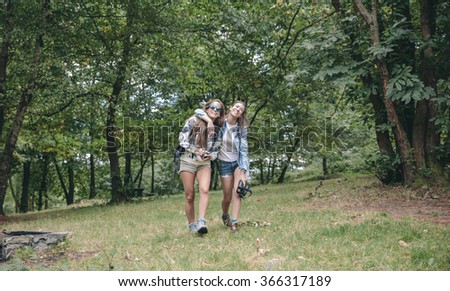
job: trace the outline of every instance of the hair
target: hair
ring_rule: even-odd
[[[241,104],[244,105],[244,110],[241,115],[237,120],[237,123],[239,127],[244,128],[248,128],[250,125],[250,123],[247,117],[247,106],[245,102],[241,101],[237,101],[233,103],[229,110],[237,104]]]
[[[213,103],[219,103],[222,109],[221,113],[220,111],[220,116],[214,121],[214,125],[219,126],[217,127],[222,127],[225,121],[225,114],[226,110],[225,106],[221,100],[217,99],[212,99],[204,105],[203,109],[206,111],[212,104]]]
[[[196,132],[197,134],[197,138],[195,142],[195,145],[203,148],[207,148],[207,141],[208,137],[207,128],[207,122],[199,118],[197,118],[197,120],[194,126],[192,133],[195,137]],[[225,121],[225,112],[226,110],[224,105],[222,101],[218,99],[213,99],[209,101],[203,106],[203,110],[206,112],[213,103],[219,103],[222,109],[222,110],[219,117],[215,119],[213,123],[216,127],[221,128],[223,125]]]

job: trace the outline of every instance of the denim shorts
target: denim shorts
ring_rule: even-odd
[[[226,176],[233,175],[235,171],[235,169],[239,167],[239,166],[237,162],[238,161],[230,162],[219,160],[219,172],[221,177]]]

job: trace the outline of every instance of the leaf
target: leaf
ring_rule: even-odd
[[[411,94],[412,93],[408,92],[403,96],[402,100],[406,103],[404,104],[409,104],[411,100]]]

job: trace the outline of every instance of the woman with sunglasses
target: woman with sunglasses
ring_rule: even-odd
[[[214,128],[208,128],[205,121],[194,116],[188,119],[179,135],[179,145],[186,150],[180,157],[180,168],[179,172],[181,180],[183,184],[185,195],[185,211],[188,221],[188,225],[191,232],[195,232],[201,235],[208,233],[208,229],[205,223],[205,218],[209,200],[209,190],[211,175],[211,160],[217,159],[218,149],[217,134],[214,134]],[[203,108],[211,123],[218,130],[223,126],[225,114],[224,113],[225,109],[223,103],[217,99],[213,99],[205,104]],[[195,208],[194,204],[195,200],[195,179],[197,179],[199,190],[198,219],[195,223]]]
[[[238,222],[241,206],[241,199],[236,190],[241,179],[245,185],[249,177],[248,141],[247,139],[249,123],[247,116],[247,110],[245,102],[237,101],[228,112],[225,122],[219,135],[219,139],[221,146],[218,154],[219,164],[219,170],[223,190],[222,211],[222,220],[225,226],[229,227],[232,232],[237,231]],[[209,118],[209,114],[201,110],[197,109],[196,116],[208,122],[208,127],[212,127],[213,121]],[[229,209],[232,201],[232,215],[230,218]]]

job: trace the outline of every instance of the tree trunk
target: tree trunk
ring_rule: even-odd
[[[9,132],[5,145],[1,161],[0,168],[0,216],[5,214],[3,209],[4,199],[5,199],[7,183],[9,175],[9,169],[12,161],[13,155],[18,137],[27,109],[32,98],[30,94],[27,93],[22,96],[22,99],[17,110],[13,124]]]
[[[95,159],[94,154],[90,154],[89,160],[90,166],[90,173],[89,192],[89,199],[94,199],[96,196],[96,191],[95,172]]]
[[[41,183],[39,188],[38,197],[38,211],[42,210],[44,206],[44,196],[47,191],[48,170],[49,158],[48,153],[44,153],[43,155],[42,166],[42,172]]]
[[[270,176],[272,164],[272,157],[269,157],[268,168],[267,167],[266,178],[266,182],[269,183],[270,183]]]
[[[406,186],[410,186],[412,184],[414,176],[411,155],[410,157],[411,147],[406,132],[403,126],[400,122],[397,115],[394,104],[392,100],[384,97],[384,102],[386,107],[388,119],[390,123],[394,125],[393,131],[394,133],[394,137],[398,145],[399,152],[402,166],[403,182]],[[383,82],[383,90],[385,97],[389,80],[389,76],[384,62],[380,61],[378,65]]]
[[[375,113],[376,140],[381,154],[387,155],[392,157],[395,155],[394,152],[391,141],[388,131],[382,131],[377,128],[389,122],[388,121],[386,116],[385,107],[381,97],[375,94],[370,94],[369,97],[370,100]]]
[[[20,203],[18,198],[15,192],[11,177],[9,177],[9,184],[11,192],[15,205],[15,213],[18,213],[19,211],[19,205]]]
[[[448,127],[447,133],[447,137],[444,143],[444,147],[446,154],[443,161],[442,160],[443,164],[450,164],[450,127]],[[450,109],[448,115],[449,121],[450,119]],[[448,178],[450,179],[450,175]]]
[[[67,202],[69,194],[65,184],[64,179],[62,175],[61,171],[57,162],[55,158],[53,158],[53,162],[57,173],[60,184],[64,193],[64,196]]]
[[[328,166],[327,162],[327,158],[326,156],[322,156],[322,164],[323,174],[324,176],[328,176],[329,174]]]
[[[259,159],[259,163],[260,169],[259,167],[260,173],[260,184],[264,184],[264,163],[263,159]]]
[[[151,193],[155,193],[155,162],[154,155],[155,154],[151,153],[151,173],[152,171],[151,178]]]
[[[23,165],[23,171],[22,190],[19,209],[20,213],[24,213],[28,212],[29,192],[30,179],[31,171],[31,161],[26,161]]]
[[[4,114],[5,116],[6,98],[5,99],[6,92],[6,81],[8,61],[9,56],[10,38],[11,33],[13,26],[13,11],[14,7],[12,1],[13,0],[8,0],[6,3],[6,10],[4,22],[2,23],[3,27],[2,43],[0,59],[0,139],[1,141],[5,119]]]
[[[116,145],[115,136],[115,120],[115,105],[110,102],[108,112],[108,116],[106,126],[107,130],[106,137],[107,145],[107,149],[110,167],[111,187],[111,202],[117,203],[125,201],[127,199],[124,197],[122,181],[120,173],[120,166],[118,153],[118,149]]]
[[[89,188],[89,199],[93,199],[96,197],[97,193],[96,185],[95,172],[96,168],[95,167],[95,156],[93,152],[91,152],[89,156],[89,167],[90,171]],[[93,146],[95,136],[94,129],[94,122],[95,118],[93,113],[91,110],[90,114],[90,118],[89,135],[90,139],[91,147]],[[92,100],[91,106],[95,106],[93,101]],[[93,100],[93,98],[90,99]]]
[[[421,61],[420,72],[420,76],[425,85],[430,87],[436,90],[435,66],[432,59],[434,54],[432,46],[429,42],[435,33],[436,21],[436,0],[421,0],[420,2],[422,39],[426,46],[420,56]],[[425,101],[429,115],[427,120],[425,120],[426,124],[426,135],[423,137],[425,142],[426,148],[425,148],[428,165],[434,171],[438,170],[440,172],[439,166],[435,154],[435,149],[439,144],[440,140],[438,131],[434,122],[438,112],[438,108],[431,96],[431,99]]]
[[[125,82],[126,74],[129,63],[129,59],[131,51],[131,32],[129,34],[124,36],[123,38],[121,58],[119,59],[116,71],[116,79],[113,85],[112,93],[108,101],[109,105],[106,124],[107,132],[106,137],[108,157],[110,162],[111,186],[111,202],[116,203],[127,201],[127,197],[124,192],[120,172],[120,167],[118,151],[115,141],[114,131],[115,129],[115,122],[116,108],[119,104],[121,98],[120,95]],[[127,8],[127,27],[131,28],[133,25],[133,15],[134,9],[136,9],[134,1],[129,1]]]
[[[134,186],[137,183],[138,188],[141,188],[142,182],[143,173],[146,163],[147,163],[150,156],[151,155],[146,155],[144,160],[142,160],[142,155],[141,153],[140,160],[140,168],[137,175],[136,176],[133,181]]]
[[[414,176],[413,169],[412,160],[410,156],[411,146],[404,127],[399,120],[394,103],[391,99],[386,98],[386,94],[390,76],[386,63],[383,59],[377,59],[376,64],[378,70],[381,78],[385,106],[388,120],[393,126],[394,137],[398,146],[400,156],[402,165],[403,175],[403,183],[408,186],[412,184]],[[377,0],[371,0],[372,11],[370,14],[360,0],[352,0],[357,10],[361,15],[369,26],[370,30],[370,35],[372,46],[376,47],[380,45],[379,30],[377,16],[378,12],[377,5]]]
[[[277,182],[278,184],[282,184],[284,182],[285,176],[286,173],[288,168],[288,164],[287,163],[283,163],[283,167],[282,165],[280,176],[278,178]]]
[[[277,160],[275,156],[272,167],[271,172],[270,180],[273,181],[274,179],[276,164]]]
[[[417,102],[415,115],[414,116],[414,120],[412,140],[412,145],[414,149],[414,154],[415,164],[417,169],[422,169],[427,167],[426,160],[426,142],[427,130],[428,110],[428,100],[422,100]]]
[[[132,158],[131,153],[127,152],[125,154],[125,165],[124,182],[124,186],[125,194],[127,197],[131,197],[134,195],[133,191],[133,187],[131,181],[132,181],[131,170],[131,162]]]
[[[0,142],[2,139],[2,132],[4,124],[5,106],[0,103]],[[3,96],[4,94],[3,95],[0,91],[0,96]],[[4,101],[0,101],[1,102],[3,102]]]
[[[33,57],[32,66],[27,84],[22,92],[20,101],[11,127],[8,134],[0,164],[0,216],[5,215],[3,207],[5,198],[10,167],[13,155],[16,145],[18,137],[20,131],[28,108],[33,98],[33,91],[36,86],[36,81],[38,74],[38,69],[41,59],[41,52],[44,45],[43,39],[48,19],[49,0],[48,0],[43,4],[42,11],[43,15],[42,19],[41,28],[36,36],[35,49]]]
[[[282,184],[284,181],[286,173],[291,161],[292,155],[293,154],[287,154],[287,159],[281,164],[283,165],[281,171],[280,175],[277,182],[278,184]]]
[[[66,202],[68,206],[74,203],[75,190],[74,175],[74,162],[73,158],[71,158],[68,163],[68,176],[69,186],[67,198]]]

